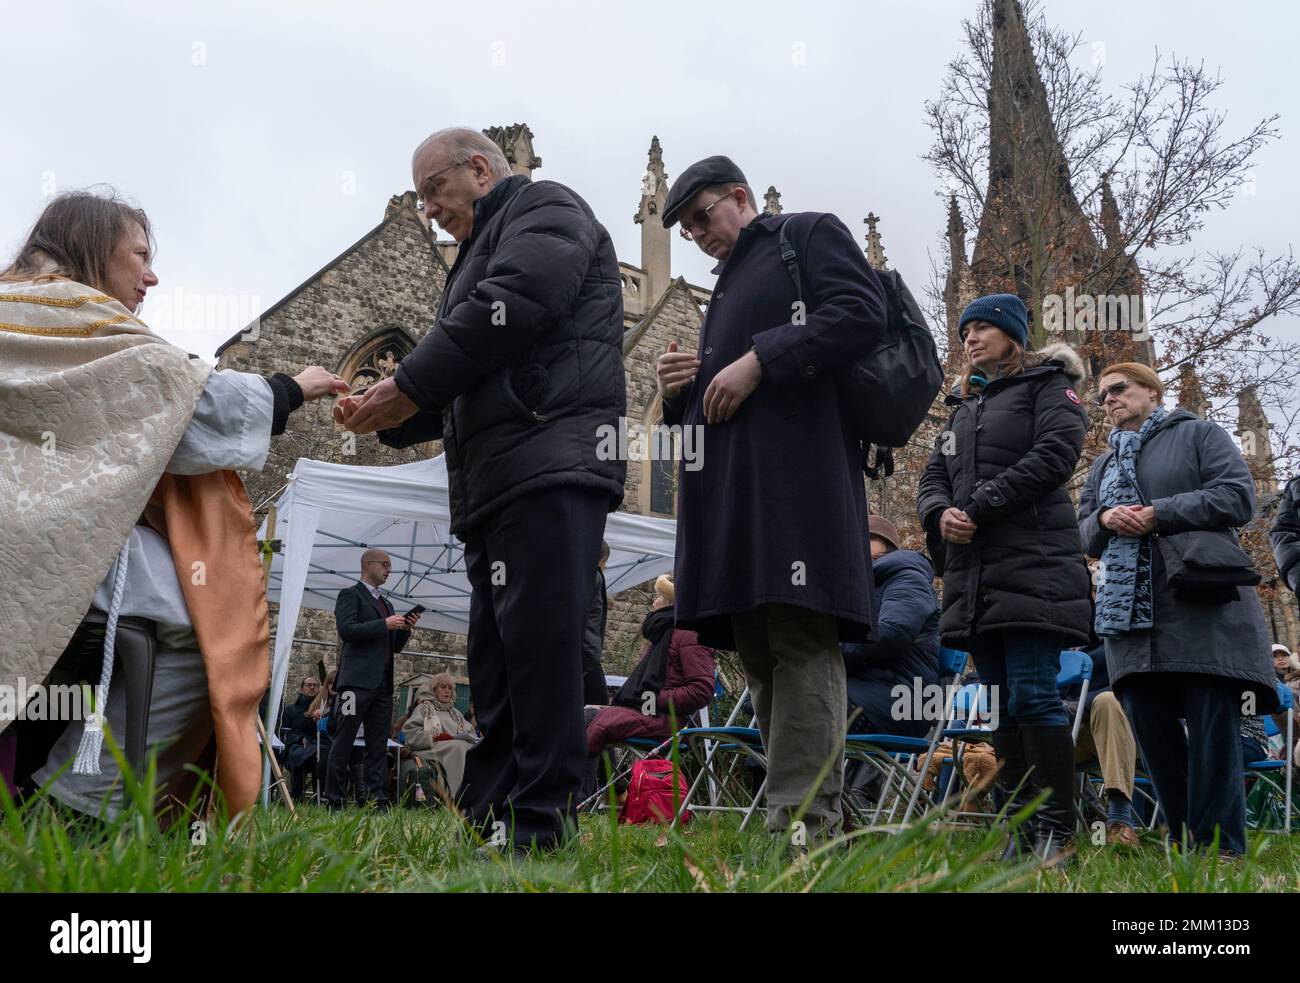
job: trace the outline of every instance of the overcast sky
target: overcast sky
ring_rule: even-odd
[[[867,211],[877,212],[889,262],[919,287],[925,284],[947,215],[937,179],[920,157],[930,143],[921,105],[937,95],[945,65],[961,48],[960,20],[975,13],[976,0],[870,2],[622,3],[177,2],[32,3],[6,13],[8,79],[6,151],[0,158],[0,249],[9,257],[52,192],[106,181],[147,210],[156,225],[158,286],[142,316],[177,344],[209,358],[218,344],[381,221],[387,198],[410,187],[410,151],[430,131],[449,125],[530,124],[543,166],[536,176],[565,182],[584,196],[610,231],[621,259],[639,263],[639,228],[633,223],[651,135],[659,135],[670,181],[695,159],[723,152],[739,162],[759,194],[775,183],[787,209],[835,211],[860,235]],[[1204,60],[1227,80],[1218,97],[1232,135],[1277,111],[1283,137],[1259,155],[1253,195],[1241,194],[1229,212],[1212,216],[1200,243],[1220,249],[1255,244],[1277,253],[1300,237],[1296,41],[1300,17],[1287,2],[1046,0],[1047,17],[1084,38],[1082,62],[1104,43],[1106,79],[1117,87],[1147,69],[1155,49]],[[710,260],[674,238],[673,272],[708,287]],[[212,297],[225,302],[226,318],[195,315]],[[1272,328],[1300,338],[1296,323]]]

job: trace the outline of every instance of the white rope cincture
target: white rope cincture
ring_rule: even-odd
[[[116,629],[126,583],[130,536],[119,551],[105,633],[101,677],[96,689],[94,704],[91,714],[85,718],[83,734],[72,770],[74,774],[101,775],[100,758],[103,739],[103,722],[114,665]]]

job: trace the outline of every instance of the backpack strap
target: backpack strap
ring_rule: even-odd
[[[782,260],[794,285],[798,302],[803,304],[801,274],[798,262],[798,257],[787,235],[786,228],[789,223],[788,219],[780,225],[779,232],[779,246]]]

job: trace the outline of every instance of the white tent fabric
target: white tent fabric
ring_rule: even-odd
[[[358,466],[300,459],[277,505],[275,537],[282,541],[281,551],[273,556],[268,599],[279,604],[267,729],[273,733],[301,607],[333,611],[338,591],[358,582],[360,552],[371,547],[384,549],[391,556],[392,568],[384,589],[398,614],[423,604],[419,627],[462,633],[467,632],[470,588],[465,572],[463,544],[451,534],[448,482],[445,460],[440,457],[397,466]],[[607,589],[611,596],[672,570],[675,544],[675,521],[614,511],[607,519],[605,538],[611,551],[606,568]],[[258,536],[268,538],[265,521]]]

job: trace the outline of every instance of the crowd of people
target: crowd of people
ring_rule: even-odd
[[[1244,763],[1267,748],[1260,719],[1278,709],[1278,683],[1300,691],[1298,660],[1270,639],[1254,585],[1259,578],[1234,533],[1256,516],[1255,483],[1223,428],[1164,405],[1164,383],[1149,365],[1119,361],[1094,374],[1092,398],[1111,430],[1074,504],[1070,490],[1089,426],[1082,359],[1064,342],[1033,349],[1027,307],[1012,293],[978,297],[959,317],[965,368],[945,402],[949,415],[920,481],[916,503],[926,551],[907,549],[896,525],[867,511],[861,436],[850,427],[836,370],[871,355],[897,303],[841,221],[830,213],[762,214],[742,169],[722,155],[690,165],[670,187],[660,219],[716,261],[717,282],[693,353],[670,342],[655,367],[665,423],[705,434],[701,467],[679,470],[675,573],[658,579],[637,667],[611,701],[600,662],[607,610],[605,516],[623,501],[626,462],[597,453],[599,434],[626,413],[621,285],[611,239],[580,195],[561,184],[514,174],[500,147],[473,129],[434,132],[412,155],[419,208],[459,244],[432,326],[392,375],[358,394],[322,366],[269,377],[213,368],[153,335],[134,313],[154,284],[152,231],[145,213],[109,196],[69,193],[50,203],[0,281],[0,395],[7,441],[0,477],[25,508],[3,512],[1,569],[15,588],[0,599],[4,676],[43,680],[78,645],[104,655],[97,694],[111,733],[123,732],[128,696],[112,681],[115,627],[140,618],[152,625],[157,651],[148,735],[164,793],[184,803],[184,780],[215,746],[217,791],[234,814],[252,805],[261,779],[254,715],[267,686],[267,610],[250,507],[235,469],[260,469],[272,438],[304,402],[335,396],[334,421],[395,448],[441,439],[450,481],[451,532],[463,542],[471,596],[466,656],[474,719],[457,709],[455,681],[444,673],[420,686],[405,717],[393,725],[394,659],[406,647],[419,612],[398,613],[383,590],[392,560],[378,548],[359,556],[359,579],[336,596],[339,666],[327,679],[305,678],[279,729],[296,797],[310,775],[327,807],[410,799],[455,805],[476,836],[523,850],[551,850],[574,835],[577,803],[600,783],[605,749],[633,737],[665,740],[714,699],[715,649],[738,652],[766,760],[766,829],[784,843],[797,823],[809,843],[843,831],[843,799],[881,795],[871,768],[844,764],[845,730],[923,737],[934,721],[899,712],[896,688],[937,685],[940,646],[965,652],[990,699],[991,753],[970,777],[1010,812],[1040,794],[1044,803],[1010,839],[1005,857],[1068,861],[1076,828],[1076,764],[1095,758],[1102,774],[1110,843],[1133,846],[1135,776],[1149,776],[1171,838],[1185,846],[1245,852]],[[20,729],[16,781],[87,813],[116,808],[117,768],[96,717],[72,723],[36,758]],[[1271,535],[1281,579],[1293,593],[1300,578],[1299,482],[1290,483]],[[1078,696],[1056,688],[1062,650],[1088,649],[1099,672],[1073,735]],[[105,632],[80,631],[89,610],[107,615]]]

